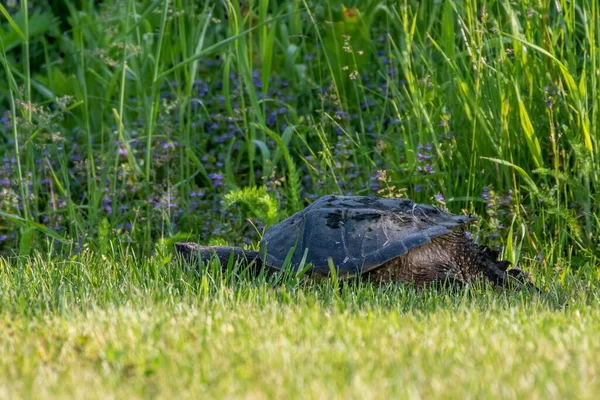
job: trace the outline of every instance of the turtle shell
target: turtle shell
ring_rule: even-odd
[[[268,228],[261,243],[261,251],[268,266],[281,269],[290,251],[292,251],[291,268],[298,269],[306,251],[305,264],[311,263],[313,272],[324,274],[329,272],[328,258],[332,259],[340,274],[354,274],[366,272],[404,254],[414,248],[430,242],[433,237],[444,235],[468,221],[469,217],[449,214],[433,206],[417,204],[407,199],[387,199],[359,196],[341,196],[329,195],[320,198],[304,209],[281,222]]]

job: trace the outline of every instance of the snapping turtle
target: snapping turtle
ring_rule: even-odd
[[[471,218],[447,213],[434,206],[417,204],[407,199],[398,199],[328,195],[320,198],[304,209],[281,222],[268,228],[260,244],[260,253],[235,247],[213,246],[200,246],[194,243],[175,243],[176,251],[188,261],[197,261],[198,256],[207,261],[215,253],[222,265],[226,265],[232,253],[234,258],[246,265],[253,262],[258,272],[262,267],[274,271],[282,269],[289,252],[293,251],[290,260],[291,269],[298,270],[304,264],[310,264],[309,273],[317,275],[326,275],[330,273],[330,261],[338,270],[339,275],[365,275],[368,279],[380,282],[411,282],[418,286],[444,281],[463,283],[482,276],[494,284],[502,286],[513,280],[522,283],[528,282],[527,274],[516,268],[508,270],[510,262],[497,260],[498,252],[477,245],[466,236],[464,226]]]

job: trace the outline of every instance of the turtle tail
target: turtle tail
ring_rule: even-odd
[[[224,268],[228,265],[230,258],[233,257],[233,262],[235,266],[236,262],[242,269],[252,264],[258,272],[263,265],[258,252],[246,250],[239,247],[219,246],[201,246],[195,243],[189,242],[180,242],[175,244],[176,253],[180,255],[187,263],[196,263],[199,261],[206,263],[214,256],[218,258],[220,265]]]

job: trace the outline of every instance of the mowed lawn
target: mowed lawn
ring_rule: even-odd
[[[184,272],[176,265],[165,267],[148,264],[141,270],[132,263],[112,264],[89,260],[85,262],[61,262],[43,267],[41,260],[2,265],[2,315],[0,325],[0,397],[10,398],[358,398],[594,398],[599,389],[600,357],[598,287],[573,277],[562,283],[547,283],[541,294],[496,290],[479,285],[454,291],[436,290],[419,291],[403,286],[378,287],[364,282],[313,283],[303,280],[275,284],[261,280]]]

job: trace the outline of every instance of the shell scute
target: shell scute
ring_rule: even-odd
[[[429,243],[433,237],[444,235],[468,221],[468,217],[455,215],[444,212],[436,207],[417,204],[407,199],[383,199],[360,196],[324,196],[293,216],[269,228],[265,234],[261,243],[261,254],[265,254],[265,260],[272,267],[281,268],[290,248],[296,248],[291,260],[293,268],[298,268],[305,251],[307,252],[306,263],[311,262],[313,271],[326,274],[329,270],[328,258],[331,258],[335,266],[343,273],[354,274],[368,271],[406,253],[413,248]]]

